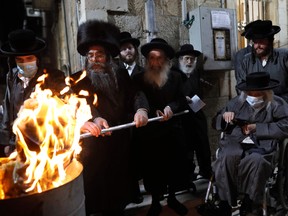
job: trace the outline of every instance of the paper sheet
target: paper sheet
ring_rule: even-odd
[[[197,112],[201,109],[206,105],[197,95],[194,95],[191,99],[190,103],[189,104],[190,108],[196,113]]]

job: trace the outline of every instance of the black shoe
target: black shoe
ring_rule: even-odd
[[[242,201],[240,208],[240,216],[246,216],[247,214],[252,212],[253,201],[250,199],[248,195],[245,195],[245,196]]]
[[[196,207],[199,214],[203,216],[231,216],[232,214],[232,209],[229,204],[225,201],[222,201],[218,204],[220,205],[214,205],[216,204],[210,202],[202,204]]]
[[[160,203],[158,202],[154,202],[153,204],[153,201],[147,213],[147,216],[159,216],[162,210],[162,207]]]
[[[188,209],[181,203],[175,198],[169,198],[169,196],[167,201],[168,207],[169,207],[174,210],[177,214],[182,215],[186,215],[188,213]]]
[[[138,204],[142,203],[144,199],[142,195],[141,194],[139,195],[134,197],[132,201],[133,203]]]

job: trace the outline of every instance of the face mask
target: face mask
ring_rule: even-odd
[[[29,78],[33,77],[36,73],[38,69],[36,62],[37,61],[33,61],[31,62],[21,63],[17,63],[17,67],[19,71],[19,73],[25,77]]]
[[[256,97],[247,95],[246,100],[251,106],[257,108],[255,107],[259,107],[264,103],[263,96]]]

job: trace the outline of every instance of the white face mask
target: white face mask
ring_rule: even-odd
[[[25,77],[29,78],[33,77],[36,73],[38,69],[37,65],[36,60],[35,61],[23,63],[17,63],[17,67],[19,71],[19,73]]]
[[[247,95],[246,100],[251,106],[256,108],[261,106],[264,103],[263,96],[260,96],[256,97]]]

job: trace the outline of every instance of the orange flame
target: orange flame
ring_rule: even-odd
[[[29,99],[25,101],[18,114],[18,116],[13,125],[13,131],[16,135],[17,140],[16,146],[17,154],[12,154],[10,160],[16,157],[16,161],[13,173],[13,181],[26,193],[33,192],[41,192],[51,188],[57,187],[63,184],[66,175],[65,168],[75,157],[82,150],[79,144],[80,138],[80,128],[85,122],[92,118],[90,108],[85,99],[73,94],[67,95],[61,99],[53,95],[51,90],[47,89],[41,90],[41,84],[37,84],[34,91],[31,95]],[[1,192],[1,181],[0,183],[0,199],[3,198],[3,189]],[[43,82],[45,78],[45,74],[37,80]],[[62,92],[68,92],[64,88]],[[82,94],[88,94],[86,91]]]

